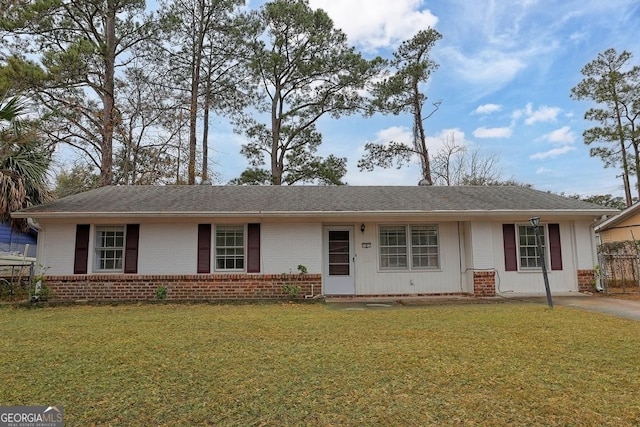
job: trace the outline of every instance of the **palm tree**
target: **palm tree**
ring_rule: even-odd
[[[19,229],[25,229],[27,225],[24,220],[11,219],[11,213],[20,209],[46,202],[52,199],[47,184],[47,173],[51,158],[51,152],[43,145],[35,128],[32,123],[21,120],[25,112],[25,107],[17,97],[0,100],[0,221],[11,221],[12,225]]]

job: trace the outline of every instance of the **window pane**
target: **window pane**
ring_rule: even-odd
[[[329,258],[328,262],[329,266],[329,276],[350,276],[350,250],[349,231],[330,230],[328,234]]]
[[[125,226],[101,226],[96,228],[95,251],[95,267],[97,271],[106,270],[122,270],[123,266],[123,259],[125,236]]]
[[[216,226],[216,236],[215,240],[216,244],[216,256],[215,265],[217,270],[244,270],[244,252],[245,254],[244,243],[245,239],[244,234],[244,226]]]
[[[380,267],[383,269],[407,269],[407,245],[406,226],[380,226],[379,233],[380,261]]]
[[[330,264],[329,267],[329,275],[332,276],[348,276],[349,274],[349,265],[347,264],[337,265],[339,264]]]
[[[411,249],[412,257],[412,268],[418,269],[423,268],[435,268],[439,267],[438,246],[438,229],[436,225],[415,225],[411,227],[411,239],[412,245]]]
[[[540,257],[534,228],[531,226],[520,225],[518,227],[519,239],[518,237],[519,245],[519,252],[520,268],[541,268]],[[538,228],[542,244],[543,253],[546,258],[546,248],[545,227],[542,226]]]

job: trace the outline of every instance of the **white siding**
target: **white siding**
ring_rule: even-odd
[[[298,223],[294,224],[278,223],[262,223],[261,228],[261,242],[262,272],[266,274],[275,274],[292,272],[297,273],[297,266],[301,264],[307,267],[308,273],[317,274],[322,273],[322,225],[318,223]]]
[[[72,275],[75,253],[75,244],[76,224],[51,224],[41,223],[42,228],[38,235],[38,249],[36,270],[43,268],[46,275]]]
[[[197,268],[197,238],[198,224],[167,224],[141,223],[140,230],[138,257],[138,274],[196,274]]]
[[[514,294],[536,294],[545,295],[545,288],[542,271],[538,270],[505,271],[502,227],[502,223],[495,223],[493,228],[494,254],[497,269],[496,288],[497,293]],[[575,262],[575,252],[572,222],[560,222],[561,249],[563,269],[553,271],[547,266],[550,288],[552,293],[578,292],[577,276]]]
[[[574,230],[575,237],[576,257],[577,269],[593,269],[597,262],[595,255],[596,252],[595,235],[591,227],[591,222],[575,222],[575,232]]]
[[[502,221],[489,221],[481,219],[472,222],[442,221],[430,221],[417,216],[406,219],[390,218],[384,221],[366,221],[363,233],[360,221],[334,221],[323,223],[317,220],[308,223],[298,219],[295,223],[283,218],[261,223],[261,273],[272,274],[296,272],[299,264],[305,265],[310,273],[322,273],[325,260],[323,241],[323,227],[330,225],[353,226],[355,264],[354,269],[356,294],[421,294],[473,292],[473,270],[496,270],[496,290],[500,293],[544,294],[544,282],[540,271],[505,272],[502,227]],[[191,222],[178,223],[164,222],[141,222],[138,257],[138,274],[196,274],[197,252],[197,224],[206,222],[217,223],[215,219],[198,219]],[[439,250],[440,268],[431,270],[382,271],[379,267],[378,229],[381,224],[420,224],[424,223],[437,224],[439,232]],[[594,264],[592,232],[588,221],[549,221],[560,223],[563,271],[549,271],[550,285],[553,293],[578,292],[576,269],[592,269]],[[38,249],[38,264],[44,266],[48,275],[72,275],[73,269],[76,224],[63,224],[59,220],[41,221],[43,229],[39,234]],[[95,228],[92,224],[90,236],[89,273],[93,268]],[[135,221],[122,219],[121,223]],[[81,223],[90,223],[85,218]]]
[[[496,267],[495,256],[494,252],[488,249],[493,247],[496,245],[495,236],[493,232],[493,224],[490,222],[473,222],[470,224],[471,228],[471,235],[470,240],[473,261],[472,266],[473,269],[484,270],[492,269]],[[502,246],[502,239],[499,239],[497,243]]]
[[[365,233],[360,233],[360,225],[355,225],[355,250],[356,264],[355,268],[356,282],[356,294],[370,295],[381,294],[415,294],[454,293],[467,292],[460,273],[460,252],[457,222],[438,223],[439,234],[440,264],[440,269],[430,270],[383,271],[379,270],[378,232],[378,225],[374,223],[365,223]],[[371,247],[363,247],[362,243],[371,243]],[[405,224],[402,222],[394,222],[398,224]]]

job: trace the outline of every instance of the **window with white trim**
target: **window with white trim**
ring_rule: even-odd
[[[121,226],[96,226],[95,253],[95,262],[94,267],[95,271],[105,272],[108,271],[119,272],[123,271],[123,259],[125,240],[125,225]]]
[[[215,266],[216,270],[244,270],[245,264],[245,228],[243,225],[237,226],[221,225],[216,227],[215,236]]]
[[[410,227],[411,237],[412,269],[432,268],[439,268],[438,230],[436,225],[415,225]]]
[[[527,225],[518,225],[518,248],[520,268],[524,269],[535,268],[541,268],[540,257],[534,227]],[[546,249],[545,226],[538,226],[542,245],[542,250],[545,255],[545,262],[548,262],[546,256]]]
[[[438,231],[437,225],[419,224],[421,225],[380,225],[379,231],[380,269],[385,270],[408,270],[433,269],[439,267],[439,254]]]

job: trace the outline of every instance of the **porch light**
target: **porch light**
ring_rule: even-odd
[[[548,277],[545,261],[545,257],[542,248],[542,243],[539,230],[540,221],[540,217],[533,217],[528,220],[534,229],[534,231],[537,243],[539,257],[540,259],[540,264],[542,268],[544,282],[548,305],[552,310],[553,306],[553,303],[551,295]]]
[[[364,223],[362,223],[360,227],[361,232],[364,234],[366,228]]]

